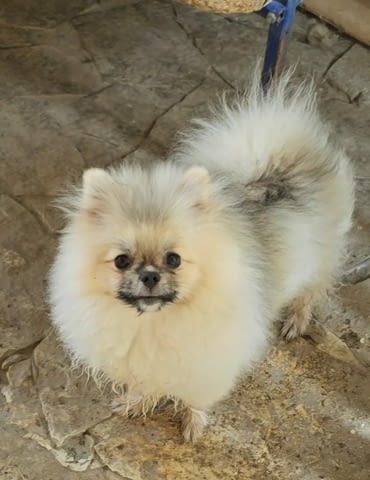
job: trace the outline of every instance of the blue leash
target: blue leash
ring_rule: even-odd
[[[302,0],[284,0],[276,1],[274,0],[256,13],[262,16],[268,20],[270,24],[266,49],[262,73],[262,85],[265,92],[267,91],[273,78],[278,75],[281,71],[283,64],[286,50],[287,38],[291,29],[295,16],[296,10]]]

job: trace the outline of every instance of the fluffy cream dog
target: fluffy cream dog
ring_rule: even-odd
[[[331,284],[341,260],[346,234],[350,227],[353,204],[353,178],[348,159],[343,152],[329,143],[327,131],[317,114],[311,88],[301,87],[289,93],[288,74],[264,96],[255,80],[248,94],[230,107],[225,106],[208,121],[198,121],[196,128],[186,135],[169,161],[147,169],[123,166],[112,170],[90,169],[84,173],[82,187],[61,200],[68,222],[60,241],[59,251],[50,277],[50,297],[53,321],[74,359],[117,384],[128,386],[126,393],[116,402],[115,409],[128,416],[143,414],[152,410],[161,398],[174,399],[183,409],[182,431],[185,439],[196,440],[207,422],[206,410],[229,392],[241,372],[248,368],[264,351],[269,327],[282,308],[290,305],[290,312],[282,332],[288,339],[302,334],[309,322],[312,307]]]

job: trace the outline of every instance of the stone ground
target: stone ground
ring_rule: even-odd
[[[231,396],[213,409],[210,429],[196,445],[183,445],[178,429],[178,420],[167,412],[145,420],[125,421],[113,415],[107,405],[111,393],[101,393],[87,379],[72,372],[50,328],[45,297],[45,277],[55,249],[61,217],[50,205],[58,190],[71,181],[77,181],[86,167],[111,165],[122,160],[152,162],[168,150],[176,131],[185,127],[190,117],[207,112],[207,105],[220,91],[240,88],[252,65],[264,52],[267,24],[256,15],[220,16],[198,12],[171,1],[90,0],[54,1],[28,0],[3,0],[0,9],[0,142],[1,293],[0,381],[1,392],[0,479],[174,480],[179,479],[364,480],[370,478],[370,280],[343,286],[322,312],[306,338],[287,344],[276,337],[269,355],[251,375],[242,379]],[[333,134],[353,157],[357,179],[357,204],[348,267],[368,257],[370,252],[370,92],[370,50],[299,13],[289,48],[289,62],[299,61],[297,76],[314,73],[319,82],[319,101],[323,116],[332,122]]]

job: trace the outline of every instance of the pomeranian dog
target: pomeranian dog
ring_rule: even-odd
[[[270,326],[283,308],[290,307],[281,333],[289,339],[303,334],[310,320],[312,308],[332,284],[343,255],[346,232],[350,229],[354,198],[352,170],[347,156],[329,142],[329,135],[317,112],[311,86],[289,87],[290,74],[286,74],[264,95],[256,77],[248,92],[230,106],[224,105],[208,120],[198,120],[194,129],[183,136],[174,152],[166,162],[144,169],[139,166],[128,166],[107,170],[92,168],[84,173],[81,187],[61,198],[61,206],[67,214],[67,225],[60,240],[59,250],[50,277],[50,299],[53,321],[74,360],[117,385],[125,385],[124,394],[115,402],[114,409],[126,416],[144,415],[153,410],[161,399],[172,399],[182,412],[182,430],[185,440],[196,440],[207,423],[207,410],[230,391],[241,373],[250,367],[264,352]]]

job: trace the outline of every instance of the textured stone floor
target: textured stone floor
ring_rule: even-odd
[[[0,300],[0,479],[105,480],[245,479],[262,480],[361,480],[370,479],[370,280],[344,286],[324,309],[307,337],[286,345],[276,337],[267,359],[239,383],[232,395],[213,409],[210,429],[196,445],[183,445],[176,420],[169,411],[145,420],[125,421],[112,415],[107,405],[112,394],[98,391],[86,378],[70,371],[69,365],[50,328],[45,297],[46,274],[55,249],[61,218],[50,204],[57,192],[68,182],[78,180],[85,167],[110,165],[122,161],[152,162],[167,151],[177,131],[185,127],[190,117],[207,112],[207,105],[220,91],[240,88],[256,59],[263,54],[268,25],[256,15],[227,17],[201,13],[170,1],[88,0],[82,1],[2,0],[0,10],[0,245],[1,251]],[[299,13],[289,49],[289,62],[299,62],[296,75],[303,77],[313,72],[319,82],[319,101],[323,116],[333,123],[333,136],[343,144],[354,160],[357,179],[357,205],[347,268],[370,256],[370,50],[319,25],[313,20]]]

